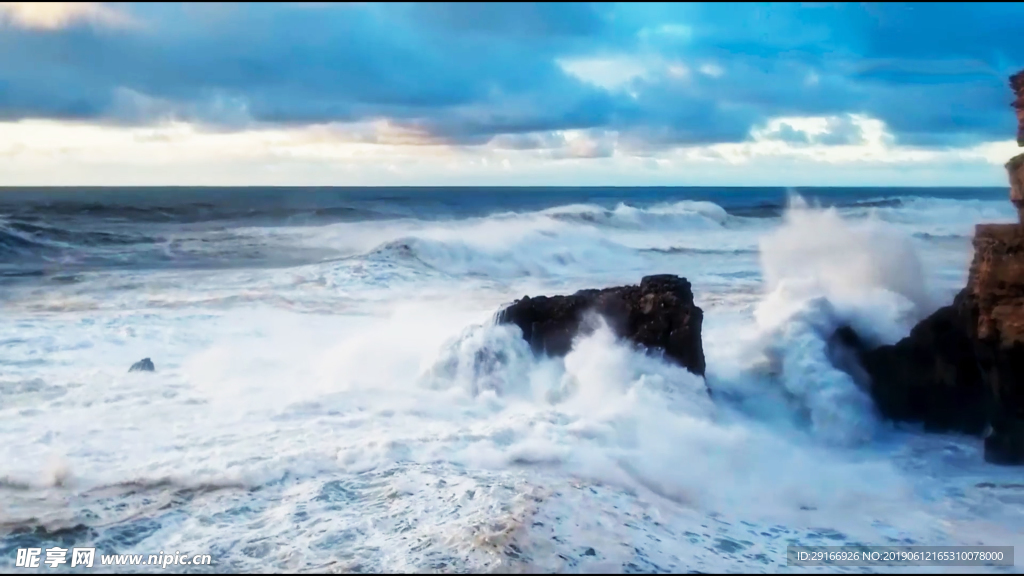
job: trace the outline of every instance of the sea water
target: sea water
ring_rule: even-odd
[[[826,338],[843,323],[879,342],[894,342],[964,286],[975,223],[1014,221],[1006,189],[513,189],[9,189],[0,191],[0,568],[12,569],[19,547],[96,547],[98,554],[211,554],[213,567],[171,566],[168,571],[823,572],[837,569],[786,566],[788,545],[1024,545],[1024,478],[1020,470],[984,464],[978,437],[931,434],[880,420],[867,394],[829,361]],[[706,380],[620,343],[606,328],[578,340],[565,358],[535,358],[514,327],[493,325],[494,312],[519,297],[636,283],[646,274],[686,276],[704,313],[703,344],[708,364]],[[154,360],[153,374],[126,370],[144,356]],[[145,571],[147,567],[96,567],[100,570]]]

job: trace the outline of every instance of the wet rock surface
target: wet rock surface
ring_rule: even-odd
[[[1024,154],[1012,158],[1006,165],[1010,186],[1010,199],[1022,217],[1018,224],[981,224],[976,227],[973,241],[974,253],[967,284],[950,305],[943,307],[916,325],[908,336],[894,345],[871,347],[849,328],[838,329],[833,340],[854,352],[861,365],[853,369],[841,364],[868,388],[881,414],[890,419],[923,423],[927,430],[985,434],[985,459],[991,463],[1024,465],[1024,224]],[[1010,77],[1018,123],[1017,143],[1024,147],[1024,70]]]
[[[140,371],[147,372],[151,372],[155,371],[155,367],[151,359],[147,357],[135,363],[130,367],[129,372],[135,372]]]
[[[967,285],[949,306],[941,308],[916,326],[907,337],[893,345],[871,348],[848,328],[840,329],[835,336],[838,341],[857,352],[870,392],[881,414],[890,419],[923,423],[927,430],[987,434],[985,441],[985,459],[1000,464],[1024,464],[1024,228],[1015,224],[983,224],[976,228],[973,244],[975,251]]]
[[[518,325],[534,352],[558,356],[568,354],[574,337],[596,327],[595,315],[602,317],[617,335],[653,352],[658,352],[694,373],[703,376],[706,369],[701,337],[703,311],[694,304],[690,283],[686,279],[673,275],[644,276],[639,285],[577,291],[573,295],[525,297],[504,308],[497,315],[497,323]]]

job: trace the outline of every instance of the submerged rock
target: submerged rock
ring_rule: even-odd
[[[151,359],[147,357],[135,363],[130,367],[129,372],[142,371],[151,372],[155,371],[155,367]]]
[[[705,362],[701,338],[703,312],[694,302],[690,283],[684,278],[673,275],[655,275],[642,278],[640,285],[578,291],[573,295],[525,297],[504,308],[497,315],[497,323],[517,325],[535,353],[563,356],[569,352],[575,335],[593,328],[585,321],[589,312],[602,316],[615,334],[649,350],[663,352],[665,357],[685,367],[692,373],[704,376]]]

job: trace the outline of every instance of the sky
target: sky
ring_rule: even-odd
[[[1004,163],[1018,152],[1008,76],[1024,67],[1024,44],[1018,39],[1024,4],[1018,3],[272,3],[90,3],[0,2],[0,185],[395,185],[1006,186]]]

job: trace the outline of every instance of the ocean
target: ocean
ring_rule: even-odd
[[[0,189],[0,569],[14,570],[18,548],[95,547],[98,554],[210,554],[213,566],[169,566],[169,572],[836,572],[838,568],[787,566],[788,545],[1024,545],[1024,485],[1020,470],[985,464],[978,437],[934,434],[880,420],[866,394],[826,359],[825,337],[842,322],[887,343],[903,338],[915,322],[951,299],[966,281],[974,224],[1017,220],[1006,189],[584,188],[257,188],[19,189]],[[511,328],[492,324],[495,312],[516,298],[627,284],[660,272],[685,276],[703,310],[708,396],[701,378],[623,345],[605,328],[578,340],[566,358],[536,358]],[[156,372],[127,372],[133,362],[151,357]],[[147,566],[97,566],[94,571],[154,571]]]

